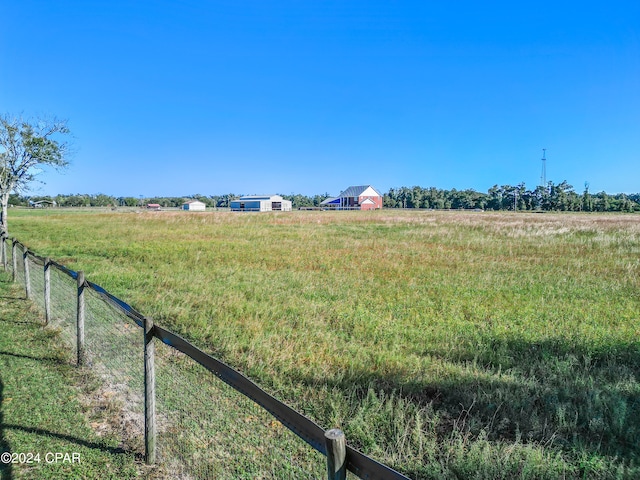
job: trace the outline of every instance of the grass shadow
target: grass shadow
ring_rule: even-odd
[[[568,345],[558,340],[528,342],[520,339],[502,339],[499,345],[490,345],[485,353],[481,351],[466,358],[432,355],[433,360],[449,372],[445,379],[433,380],[426,374],[409,376],[403,371],[378,373],[363,367],[336,374],[331,378],[303,376],[290,379],[314,389],[332,392],[346,392],[352,410],[345,417],[347,424],[365,408],[370,408],[374,413],[385,410],[381,407],[367,407],[368,398],[372,393],[385,402],[400,398],[408,405],[431,409],[439,419],[438,431],[445,437],[454,433],[468,434],[473,438],[482,434],[490,441],[531,443],[564,452],[582,452],[616,458],[628,464],[637,464],[640,459],[640,383],[636,381],[640,376],[640,343],[610,345],[606,348],[592,348],[587,345]],[[504,365],[495,361],[504,358]],[[492,350],[499,349],[499,356]]]

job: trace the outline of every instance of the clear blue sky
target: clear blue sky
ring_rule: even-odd
[[[33,194],[96,193],[136,197],[234,193],[336,193],[352,184],[372,184],[383,192],[392,187],[409,186],[486,190],[493,185],[526,183],[529,189],[540,183],[542,149],[547,147],[547,179],[558,183],[566,179],[580,193],[588,181],[592,192],[640,193],[640,1],[459,1],[299,0],[121,1],[22,0],[3,2],[0,17],[0,113],[56,116],[70,121],[76,152],[65,174],[46,172]]]

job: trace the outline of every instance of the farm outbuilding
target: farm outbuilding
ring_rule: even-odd
[[[352,186],[341,192],[339,196],[328,198],[321,203],[321,207],[339,210],[368,210],[381,209],[383,201],[382,196],[375,188],[370,185]]]
[[[34,201],[36,202],[30,201],[29,204],[30,204],[32,208],[41,208],[56,207],[57,205],[56,201],[52,200],[42,200],[38,201]]]
[[[249,196],[244,196],[239,199],[230,201],[230,209],[233,211],[253,211],[257,212],[276,211],[292,211],[292,202],[288,200],[284,200],[280,195],[251,195]]]
[[[205,211],[206,207],[206,204],[200,201],[196,200],[192,200],[192,201],[185,202],[182,206],[183,211],[184,210],[191,211]]]

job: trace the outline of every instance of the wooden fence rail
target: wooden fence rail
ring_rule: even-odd
[[[304,441],[327,458],[327,479],[332,480],[345,480],[347,469],[361,479],[382,480],[408,480],[406,476],[348,446],[343,432],[338,429],[325,430],[311,420],[263,390],[247,377],[219,360],[207,354],[183,338],[155,324],[151,319],[144,316],[100,286],[86,280],[83,271],[76,272],[50,259],[39,256],[30,251],[17,240],[3,236],[0,240],[0,254],[4,268],[8,268],[6,256],[6,242],[12,240],[12,252],[13,280],[17,279],[16,273],[17,265],[16,257],[18,244],[23,252],[25,287],[26,298],[31,298],[29,260],[44,267],[45,285],[45,322],[50,322],[50,269],[55,268],[75,280],[77,284],[76,334],[78,366],[85,364],[85,318],[84,293],[86,288],[93,290],[106,302],[131,319],[142,329],[144,353],[145,392],[145,455],[147,463],[154,464],[156,459],[155,388],[154,349],[154,338],[190,357],[221,380],[263,408]]]

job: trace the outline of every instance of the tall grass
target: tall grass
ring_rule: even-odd
[[[640,217],[631,215],[558,215],[443,212],[301,212],[261,214],[164,212],[144,213],[80,213],[15,211],[10,219],[13,234],[35,251],[87,272],[88,278],[128,301],[162,325],[177,331],[231,364],[326,427],[341,426],[352,444],[416,478],[615,478],[636,476],[640,422],[638,373],[640,369],[639,319]]]

